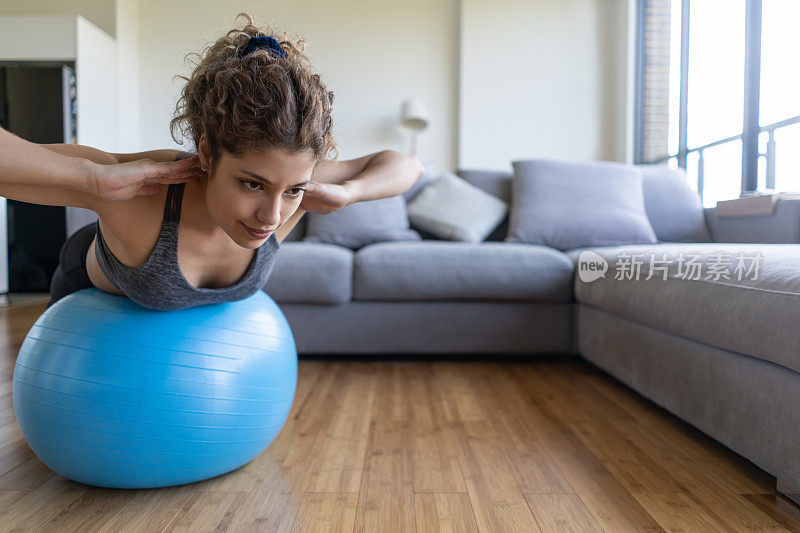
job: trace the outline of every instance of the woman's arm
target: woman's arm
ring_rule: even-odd
[[[283,242],[283,241],[298,223],[306,211],[303,207],[298,207],[295,213],[288,218],[281,227],[275,230],[276,238],[279,243]]]
[[[178,162],[158,162],[143,160],[120,164],[114,155],[88,146],[65,144],[51,144],[41,145],[29,142],[14,135],[0,127],[0,196],[14,200],[43,205],[83,207],[97,212],[110,202],[126,200],[139,195],[157,194],[163,184],[173,184],[197,178],[196,157]]]
[[[42,147],[59,154],[70,157],[81,158],[99,164],[107,165],[120,163],[114,155],[92,147],[88,146],[72,144],[38,144]]]
[[[16,136],[0,127],[0,185],[32,185],[50,187],[59,187],[90,194],[95,163],[85,157],[67,157],[43,146],[29,142]]]
[[[400,195],[410,189],[425,172],[425,168],[416,156],[407,155],[393,150],[386,150],[375,155],[367,163],[355,176],[349,177],[342,184],[349,193],[351,198],[351,203],[367,201]]]
[[[76,157],[82,157],[98,164],[95,168],[90,187],[91,192],[102,200],[114,202],[127,200],[137,196],[157,194],[160,190],[162,184],[170,184],[183,182],[197,178],[199,165],[196,156],[176,161],[179,150],[165,149],[126,154],[107,153],[89,146],[66,144],[41,145],[60,154]]]
[[[352,203],[389,197],[401,194],[410,188],[421,176],[425,171],[424,167],[416,157],[407,155],[391,150],[387,150],[346,161],[326,161],[319,165],[312,174],[312,181],[308,184],[299,208],[276,232],[277,242],[282,242],[293,229],[307,211],[314,213],[326,214],[342,208]]]
[[[179,153],[179,150],[171,149],[162,149],[133,153],[114,153],[109,155],[114,157],[118,163],[124,163],[144,159],[148,159],[159,162],[170,162],[175,161]]]
[[[327,160],[320,164],[311,175],[312,183],[316,182],[341,185],[347,190],[351,198],[350,203],[367,201],[399,195],[408,190],[425,173],[425,168],[416,156],[407,155],[393,150],[385,150],[354,159],[345,161],[335,161]]]
[[[73,157],[80,157],[101,164],[113,164],[124,163],[146,159],[157,162],[171,162],[176,160],[180,150],[170,149],[163,149],[146,151],[134,153],[108,153],[89,146],[70,144],[42,144],[41,146],[58,153]]]

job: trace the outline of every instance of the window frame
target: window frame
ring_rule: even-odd
[[[759,134],[771,127],[759,128],[759,111],[761,68],[761,34],[762,0],[746,0],[745,41],[745,66],[743,120],[743,130],[739,135],[725,139],[721,139],[700,147],[688,148],[687,143],[688,101],[688,66],[690,47],[689,36],[690,14],[690,0],[681,0],[681,35],[678,143],[678,151],[653,161],[643,161],[643,136],[644,124],[643,115],[644,77],[645,11],[647,0],[637,0],[636,5],[635,83],[634,128],[634,164],[646,164],[661,163],[677,157],[678,166],[686,170],[688,153],[699,151],[701,164],[698,170],[698,191],[702,199],[703,189],[703,173],[702,158],[704,149],[742,138],[741,192],[756,190],[758,182],[758,159],[761,155],[758,146]]]

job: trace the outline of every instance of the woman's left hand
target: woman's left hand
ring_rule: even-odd
[[[352,203],[353,199],[349,189],[340,184],[311,181],[305,186],[305,190],[300,206],[310,213],[317,214],[328,214],[338,210]]]
[[[91,192],[105,201],[125,201],[141,195],[151,195],[158,194],[164,184],[168,185],[197,180],[200,176],[198,156],[171,162],[158,162],[147,158],[116,164],[103,164],[95,165],[95,171],[92,175],[92,183]]]

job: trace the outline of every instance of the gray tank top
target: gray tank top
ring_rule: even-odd
[[[248,297],[264,287],[274,267],[275,257],[280,245],[274,232],[256,251],[246,272],[238,282],[224,288],[196,288],[189,283],[180,271],[177,252],[178,236],[178,223],[180,218],[181,204],[185,183],[169,185],[161,230],[157,241],[148,259],[138,267],[130,267],[120,262],[108,248],[103,238],[98,221],[96,225],[96,236],[95,253],[99,266],[108,279],[131,300],[144,307],[156,310],[172,310],[209,304],[240,300]]]

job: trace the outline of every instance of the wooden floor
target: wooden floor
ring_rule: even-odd
[[[38,304],[0,311],[0,531],[368,531],[580,531],[800,531],[800,509],[774,491],[774,478],[600,371],[581,361],[538,360],[519,362],[301,360],[295,402],[283,430],[266,451],[243,468],[213,479],[184,486],[147,490],[106,490],[75,483],[53,473],[31,453],[12,414],[11,383],[14,361],[25,334],[45,307]]]

